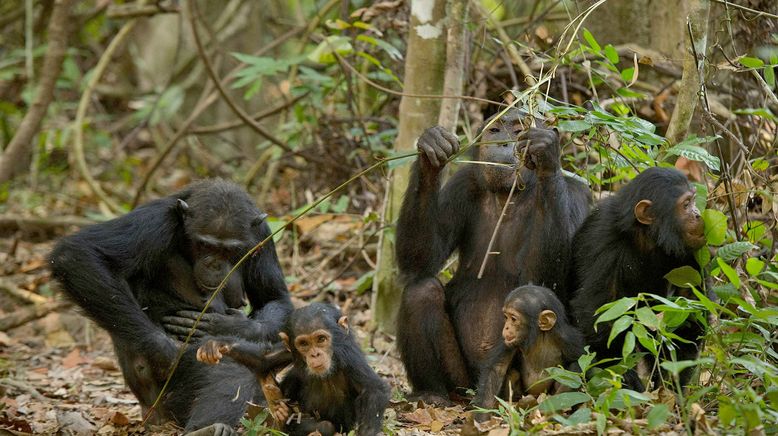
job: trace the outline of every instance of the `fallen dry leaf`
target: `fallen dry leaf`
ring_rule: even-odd
[[[129,425],[130,421],[128,417],[120,412],[116,412],[111,416],[110,420],[112,423],[118,426],[125,426]]]
[[[74,348],[66,357],[63,358],[62,363],[63,367],[67,369],[73,368],[83,363],[86,363],[88,360],[81,356],[80,350],[78,348]]]

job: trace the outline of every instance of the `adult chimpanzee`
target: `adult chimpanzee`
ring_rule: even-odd
[[[481,408],[494,408],[497,394],[507,399],[509,383],[513,395],[520,396],[526,393],[537,396],[552,387],[553,380],[539,381],[546,377],[542,372],[547,368],[562,365],[570,369],[577,369],[577,359],[583,354],[584,346],[583,335],[567,319],[564,306],[550,289],[533,285],[526,285],[513,290],[506,298],[502,311],[505,319],[502,334],[503,341],[499,343],[490,351],[489,356],[482,367],[478,382],[477,394],[474,403]]]
[[[389,388],[368,364],[348,327],[347,318],[334,306],[322,303],[314,303],[293,312],[280,336],[292,354],[294,365],[281,382],[281,390],[287,399],[299,402],[302,411],[309,416],[298,421],[293,419],[287,429],[291,435],[307,435],[318,431],[322,436],[332,435],[336,432],[347,433],[356,427],[357,435],[375,435],[381,432],[383,415],[389,400]],[[198,357],[203,362],[215,364],[225,355],[245,364],[260,374],[266,372],[266,346],[255,343],[253,349],[247,344],[234,344],[225,341],[211,340],[201,347]],[[285,422],[289,416],[289,407],[281,401],[273,416],[278,422]]]
[[[574,264],[577,277],[575,295],[570,304],[574,318],[584,334],[587,342],[599,358],[620,357],[623,341],[617,338],[607,347],[610,330],[606,324],[594,331],[595,311],[602,305],[620,298],[636,296],[640,292],[651,292],[667,296],[669,287],[664,277],[672,269],[685,265],[694,265],[693,252],[705,245],[704,226],[695,202],[695,191],[681,172],[670,168],[649,168],[612,196],[603,200],[586,220],[574,238]],[[691,344],[677,343],[678,359],[690,359],[697,355],[699,342],[695,340],[702,332],[698,324],[688,321],[678,335],[696,342]],[[625,374],[625,382],[634,389],[643,390],[643,385],[633,370]]]
[[[178,345],[173,336],[185,335],[210,294],[242,255],[271,232],[269,227],[247,193],[234,184],[219,180],[207,180],[190,185],[178,193],[146,204],[120,218],[88,227],[60,241],[50,256],[51,269],[67,295],[111,335],[118,360],[127,383],[145,411],[154,401],[177,353]],[[199,325],[196,335],[234,336],[253,341],[266,341],[275,339],[292,307],[272,240],[233,274],[223,292]],[[172,406],[157,407],[152,423],[171,418],[190,428],[215,422],[238,422],[244,402],[230,403],[235,390],[224,399],[225,404],[238,404],[238,412],[210,405],[219,401],[215,397],[240,385],[241,380],[254,379],[242,366],[237,366],[248,378],[235,375],[218,380],[218,389],[204,389],[202,395],[195,395],[199,387],[187,388],[186,378],[207,382],[216,371],[190,374],[205,366],[195,362],[183,362],[179,372],[186,372],[179,390],[175,384],[166,398]],[[251,305],[251,313],[247,317],[238,309],[246,298]],[[187,353],[187,359],[194,361],[194,353]]]
[[[516,287],[530,282],[549,287],[564,301],[572,235],[587,214],[590,196],[588,188],[582,183],[563,175],[560,165],[559,137],[556,131],[544,128],[521,126],[526,114],[513,108],[491,123],[481,136],[482,144],[473,148],[472,158],[491,165],[471,164],[461,169],[440,189],[443,167],[459,147],[457,138],[441,127],[428,128],[417,141],[421,153],[414,165],[397,226],[397,255],[400,271],[406,284],[398,318],[398,347],[415,396],[434,402],[444,402],[452,388],[470,386],[486,353],[499,341],[501,326],[499,315],[505,296]],[[517,173],[521,179],[504,216],[483,273],[478,276],[493,233]],[[435,276],[455,249],[459,252],[459,265],[452,280],[444,287]],[[523,167],[516,171],[521,163],[516,155],[525,155]]]

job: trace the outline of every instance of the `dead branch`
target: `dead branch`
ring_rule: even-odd
[[[0,331],[4,332],[23,325],[27,323],[43,317],[52,312],[72,307],[72,303],[63,299],[62,301],[51,301],[41,304],[36,304],[27,306],[20,309],[15,312],[0,318]]]
[[[72,227],[82,227],[96,222],[86,218],[73,216],[55,217],[28,217],[17,215],[0,215],[0,230],[7,231],[12,231],[19,230],[32,232],[37,231],[44,231],[49,232]]]

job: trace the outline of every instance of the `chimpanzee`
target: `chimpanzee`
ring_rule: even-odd
[[[574,238],[574,265],[576,277],[575,295],[570,304],[573,316],[589,344],[599,359],[610,357],[620,357],[623,343],[620,336],[607,345],[610,329],[608,325],[600,325],[594,331],[595,312],[600,306],[624,297],[634,297],[640,292],[650,292],[667,296],[670,288],[664,277],[670,270],[686,265],[695,265],[693,253],[705,245],[704,225],[695,203],[695,189],[690,186],[685,176],[674,168],[648,168],[612,196],[602,201],[586,220]],[[697,338],[703,331],[695,322],[687,321],[678,335],[695,342],[691,344],[677,343],[678,358],[684,360],[697,356],[699,342]],[[637,390],[643,390],[643,385],[633,370],[625,374],[625,384]]]
[[[51,269],[67,295],[111,335],[117,357],[128,386],[137,397],[145,413],[157,396],[177,353],[178,345],[175,338],[185,335],[209,296],[241,256],[271,233],[264,214],[258,210],[247,193],[236,185],[222,180],[205,180],[191,185],[176,194],[150,202],[119,218],[91,226],[61,240],[50,255]],[[199,325],[195,336],[210,335],[237,337],[252,341],[266,341],[275,339],[292,307],[289,295],[273,244],[271,240],[233,274],[224,290]],[[240,365],[235,365],[241,373],[224,378],[214,377],[219,389],[202,389],[202,395],[196,393],[201,386],[188,387],[186,379],[198,380],[207,385],[217,371],[195,361],[194,352],[185,355],[191,362],[182,362],[176,377],[184,380],[180,386],[174,383],[166,397],[166,403],[186,406],[157,407],[150,423],[172,418],[189,429],[216,422],[237,423],[245,402],[230,402],[238,386],[246,380],[255,383],[253,375]],[[224,403],[240,410],[236,412],[207,404],[219,402],[219,396],[231,390]],[[252,305],[249,317],[239,311],[245,298]],[[242,389],[244,393],[256,387]],[[209,406],[198,407],[198,402]]]
[[[293,356],[293,367],[281,382],[281,391],[287,399],[298,402],[306,417],[300,420],[290,419],[288,430],[290,435],[307,435],[318,431],[323,436],[332,435],[336,432],[347,433],[356,427],[357,435],[375,435],[381,432],[384,411],[389,401],[389,387],[369,366],[348,326],[347,319],[335,306],[323,303],[314,303],[293,312],[280,336]],[[227,341],[211,340],[201,347],[198,357],[201,361],[212,364],[218,363],[222,356],[227,356],[247,365],[258,374],[264,374],[269,366],[266,362],[266,346],[259,344],[233,344]],[[282,401],[274,411],[274,418],[279,422],[286,422],[291,412],[288,405]]]
[[[472,159],[483,164],[468,164],[454,174],[441,190],[440,186],[446,161],[459,150],[459,139],[441,127],[428,128],[416,142],[421,155],[414,164],[397,225],[396,249],[398,264],[405,286],[398,319],[398,347],[415,396],[434,403],[446,403],[449,391],[457,387],[470,387],[486,354],[500,339],[499,315],[505,296],[516,287],[530,282],[550,288],[565,303],[571,240],[574,232],[586,217],[591,195],[585,184],[564,175],[560,166],[559,136],[555,130],[524,125],[527,114],[513,108],[498,118],[482,133],[480,145],[473,147]],[[435,277],[454,250],[458,250],[459,264],[452,280],[445,287]],[[517,173],[520,180],[503,218],[483,272],[479,274],[497,223]],[[523,163],[517,155],[524,155]]]
[[[577,359],[584,353],[584,343],[583,336],[567,319],[564,306],[549,288],[532,285],[526,285],[515,289],[506,297],[503,310],[505,320],[502,332],[503,341],[499,343],[490,351],[489,356],[482,367],[478,382],[477,394],[474,403],[481,408],[494,408],[497,394],[507,399],[509,381],[513,395],[520,396],[526,393],[537,396],[552,387],[553,380],[539,381],[545,378],[543,371],[547,368],[561,365],[571,370],[577,370]]]

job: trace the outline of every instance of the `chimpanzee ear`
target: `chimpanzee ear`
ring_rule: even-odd
[[[253,219],[251,223],[252,227],[257,227],[261,225],[266,219],[269,215],[266,213],[260,213],[257,217]]]
[[[650,208],[652,204],[652,201],[646,199],[642,199],[636,204],[634,208],[634,214],[637,221],[643,224],[649,225],[654,222],[654,218],[651,213]]]
[[[340,317],[338,321],[338,325],[347,333],[349,332],[348,317],[344,315]]]
[[[555,312],[551,310],[542,310],[538,317],[538,324],[541,331],[548,331],[552,329],[555,325],[557,320],[557,316]]]
[[[181,219],[184,219],[189,213],[189,207],[186,201],[180,198],[178,199],[177,200],[176,207],[176,211],[178,215]]]
[[[290,346],[289,339],[288,335],[284,332],[279,332],[279,336],[284,344],[285,348],[289,351],[292,351]]]

